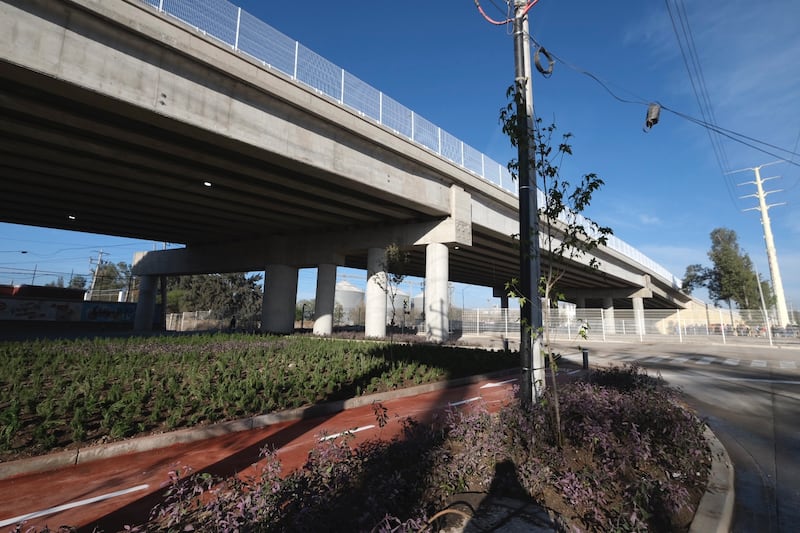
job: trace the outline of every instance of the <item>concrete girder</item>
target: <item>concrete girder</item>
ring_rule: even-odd
[[[135,255],[133,269],[135,275],[156,274],[176,275],[218,272],[234,272],[259,270],[266,264],[286,264],[301,267],[309,267],[325,264],[343,265],[345,255],[350,251],[384,247],[394,244],[402,248],[437,243],[471,246],[472,242],[469,195],[461,187],[452,186],[451,191],[451,210],[454,215],[440,220],[379,227],[344,228],[340,231],[314,234],[290,234],[252,241],[191,246],[181,249],[141,252]]]

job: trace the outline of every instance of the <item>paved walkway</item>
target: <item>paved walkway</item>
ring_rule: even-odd
[[[72,452],[0,464],[0,510],[0,527],[7,527],[27,518],[26,527],[68,524],[90,531],[92,526],[115,532],[125,526],[142,522],[158,498],[170,470],[184,466],[221,475],[229,475],[239,472],[245,475],[257,467],[261,450],[266,446],[275,447],[286,471],[304,465],[308,452],[323,435],[332,436],[353,432],[357,443],[375,437],[390,438],[401,432],[401,418],[412,417],[422,422],[429,420],[435,412],[455,405],[464,407],[482,400],[491,411],[510,400],[516,372],[488,377],[480,377],[418,387],[297,410],[225,424],[135,439],[112,445],[100,446],[76,455]],[[372,405],[372,401],[380,401],[388,410],[390,421],[384,428],[378,427]]]

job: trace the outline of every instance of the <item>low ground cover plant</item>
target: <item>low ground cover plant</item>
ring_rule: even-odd
[[[177,468],[170,472],[167,493],[146,522],[128,528],[138,531],[425,531],[441,524],[431,520],[454,495],[465,492],[483,492],[533,500],[550,510],[564,530],[604,531],[686,531],[704,489],[710,460],[701,422],[678,403],[676,393],[635,366],[594,371],[585,380],[569,384],[559,391],[563,441],[558,440],[551,393],[529,408],[522,408],[513,396],[499,413],[491,414],[485,409],[456,408],[426,424],[404,419],[402,435],[389,440],[372,440],[355,447],[348,438],[321,441],[300,470],[284,472],[274,450],[265,450],[258,476],[222,478]],[[129,339],[106,339],[9,343],[0,346],[0,410],[4,458],[44,452],[64,444],[115,438],[223,419],[517,366],[517,354],[468,349],[308,338],[233,334]],[[381,404],[374,405],[378,426],[398,422]]]
[[[0,461],[141,435],[251,416],[340,399],[514,367],[519,362],[514,354],[454,347],[315,338],[308,336],[271,336],[236,334],[207,334],[201,335],[0,342]]]
[[[563,446],[558,448],[549,395],[528,409],[511,399],[499,413],[491,414],[484,408],[449,411],[429,425],[403,420],[404,432],[390,441],[374,440],[353,447],[348,439],[322,441],[310,452],[304,468],[284,473],[274,451],[265,449],[259,476],[222,478],[175,469],[170,474],[170,488],[147,522],[131,528],[136,531],[433,531],[441,524],[432,518],[458,493],[478,491],[536,501],[552,512],[563,531],[686,531],[706,483],[710,460],[701,422],[676,402],[675,393],[634,366],[594,372],[587,380],[566,385],[560,393],[565,433]],[[387,421],[385,410],[378,406],[375,411],[380,420]]]

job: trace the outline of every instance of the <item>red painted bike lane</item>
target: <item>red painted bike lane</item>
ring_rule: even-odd
[[[166,486],[170,469],[189,467],[195,472],[208,472],[219,475],[247,474],[248,468],[257,468],[261,450],[267,447],[276,449],[285,473],[305,464],[309,450],[324,436],[330,438],[345,432],[353,432],[355,444],[371,438],[389,439],[401,432],[403,419],[410,417],[422,422],[428,421],[433,414],[454,406],[459,409],[482,403],[492,412],[512,399],[512,388],[518,374],[514,371],[506,376],[458,387],[446,388],[413,396],[391,399],[394,395],[390,393],[381,402],[388,410],[389,423],[380,429],[372,404],[318,417],[277,423],[263,428],[236,432],[205,440],[173,445],[165,448],[128,454],[34,474],[21,475],[0,481],[0,527],[9,532],[17,522],[25,520],[24,532],[31,527],[41,528],[46,525],[52,529],[64,525],[76,526],[81,531],[91,531],[96,526],[108,532],[144,522]]]

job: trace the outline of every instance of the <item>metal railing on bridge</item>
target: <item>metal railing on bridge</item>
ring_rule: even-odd
[[[348,72],[237,6],[225,0],[139,0],[193,27],[200,33],[212,37],[236,51],[251,57],[267,68],[275,69],[337,102],[409,139],[482,178],[514,194],[518,193],[516,183],[507,168]],[[642,265],[670,282],[673,288],[681,288],[681,281],[666,269],[617,237],[609,236],[607,246]],[[539,190],[538,205],[545,205],[544,194]]]

